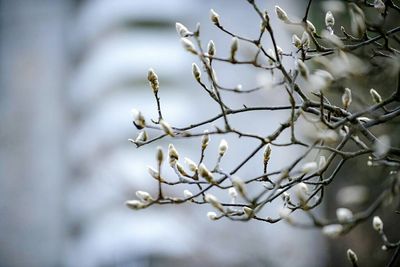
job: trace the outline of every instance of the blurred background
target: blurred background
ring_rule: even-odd
[[[175,28],[175,22],[180,21],[191,30],[200,21],[203,42],[213,39],[217,46],[217,54],[228,54],[230,37],[219,32],[209,20],[209,9],[213,7],[221,16],[222,24],[233,31],[246,36],[254,36],[259,30],[259,21],[250,6],[241,0],[0,0],[0,267],[82,266],[87,267],[130,266],[146,267],[155,266],[328,266],[333,263],[327,240],[317,231],[305,231],[292,228],[283,223],[272,225],[260,223],[235,223],[224,220],[212,223],[205,216],[210,207],[172,206],[155,207],[137,212],[126,209],[124,202],[135,197],[135,190],[156,191],[156,185],[147,173],[146,165],[155,165],[154,152],[156,147],[151,145],[138,149],[127,140],[138,134],[132,123],[130,109],[140,109],[148,119],[157,117],[155,102],[147,81],[147,70],[151,67],[157,71],[161,85],[160,93],[165,117],[172,125],[181,126],[206,118],[218,111],[218,106],[213,105],[192,78],[191,65],[195,58],[183,50]],[[266,83],[265,77],[248,68],[230,69],[217,65],[217,75],[228,86],[235,87],[239,82],[246,88]],[[233,122],[254,131],[271,132],[287,114],[283,111],[268,115],[260,114],[257,121],[240,117]],[[264,91],[253,95],[227,96],[227,101],[236,107],[249,103],[257,105],[284,103],[278,92],[269,94]],[[272,14],[274,5],[278,4],[293,16],[302,17],[306,1],[277,0],[273,4],[259,3]],[[252,143],[243,141],[232,146],[226,167],[233,167],[251,147]],[[291,50],[290,34],[271,16],[273,25],[276,29],[279,45],[286,51]],[[275,169],[296,156],[297,151],[283,150],[272,159],[271,166]],[[176,147],[182,154],[195,158],[198,153],[197,143],[175,142]],[[256,174],[255,162],[244,169],[242,175]],[[322,26],[325,11],[318,11],[320,19],[314,22],[318,29]],[[244,45],[239,55],[245,56],[255,51]],[[169,140],[158,142],[166,149]],[[171,189],[170,194],[182,194],[182,191]],[[271,212],[277,213],[278,207],[271,206]],[[213,140],[215,149],[220,140]],[[238,139],[228,136],[228,142]]]

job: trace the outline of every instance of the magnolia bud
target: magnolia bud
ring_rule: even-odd
[[[219,155],[222,156],[224,155],[228,148],[228,144],[226,140],[224,139],[222,139],[219,146]]]
[[[295,34],[293,34],[292,39],[292,43],[296,48],[301,49],[302,45],[300,38]]]
[[[179,154],[177,150],[175,148],[173,144],[169,144],[168,148],[169,162],[171,166],[174,166],[179,158]]]
[[[377,103],[377,104],[382,102],[382,97],[380,95],[375,89],[371,88],[370,90],[370,94],[374,102]]]
[[[152,88],[154,93],[157,93],[159,89],[159,84],[158,77],[154,71],[153,69],[149,69],[148,73],[148,77],[147,77],[151,87]]]
[[[207,182],[212,183],[213,183],[213,176],[212,174],[206,167],[203,163],[201,163],[198,170],[199,170],[199,172],[200,176],[204,178]]]
[[[296,62],[297,67],[300,74],[300,75],[306,79],[308,79],[309,73],[308,67],[305,64],[302,60],[298,59]]]
[[[213,56],[214,56],[216,52],[216,48],[214,42],[211,40],[210,40],[207,47],[208,55],[212,57]]]
[[[303,32],[301,39],[301,42],[304,49],[307,50],[309,48],[310,44],[310,38],[308,33],[307,32]]]
[[[172,137],[176,136],[175,135],[171,126],[165,121],[161,119],[159,123],[163,131],[168,135]]]
[[[307,27],[310,32],[315,33],[316,33],[316,29],[314,25],[308,20],[307,21]]]
[[[230,53],[230,58],[233,62],[235,59],[236,53],[238,49],[238,39],[237,37],[233,37],[231,42]]]
[[[233,198],[236,198],[237,196],[237,192],[235,188],[231,187],[231,189],[230,187],[228,191],[229,195]]]
[[[326,160],[325,156],[320,156],[320,158],[319,162],[318,167],[320,170],[324,168],[325,168],[326,164]]]
[[[141,112],[135,109],[132,109],[131,112],[134,117],[134,121],[135,125],[138,129],[142,129],[146,126],[145,119]]]
[[[331,11],[329,11],[326,13],[325,20],[325,25],[328,27],[333,27],[335,22],[335,20],[333,15]]]
[[[287,13],[280,7],[276,5],[275,8],[275,12],[278,18],[282,21],[286,23],[290,22],[289,21],[289,19]]]
[[[286,207],[283,208],[279,210],[279,215],[282,219],[286,220],[290,220],[290,215],[292,212],[292,210]]]
[[[264,165],[265,164],[267,164],[270,158],[272,150],[271,151],[271,147],[270,144],[267,144],[264,149],[263,158]]]
[[[222,212],[224,212],[224,209],[222,205],[219,201],[214,195],[210,194],[206,194],[205,197],[205,201],[209,203],[215,208]]]
[[[207,216],[210,220],[217,220],[217,214],[214,212],[209,212],[208,211]]]
[[[136,196],[142,200],[142,201],[146,202],[150,202],[154,200],[151,195],[147,192],[143,191],[136,191]]]
[[[379,216],[374,216],[373,219],[373,226],[374,230],[379,231],[377,232],[382,233],[383,229],[383,223]]]
[[[125,202],[125,205],[132,209],[136,210],[141,209],[145,207],[145,204],[137,200],[129,200]]]
[[[189,176],[184,169],[182,165],[178,162],[176,162],[176,167],[180,175],[185,176]]]
[[[352,101],[352,97],[351,90],[349,88],[345,88],[344,94],[342,96],[342,103],[345,109],[347,109],[351,103]]]
[[[189,198],[193,197],[193,193],[190,191],[186,189],[183,191],[183,193],[185,198]]]
[[[201,142],[202,144],[202,150],[203,150],[208,146],[210,138],[209,139],[209,134],[208,130],[205,130],[204,132],[204,136],[203,134]]]
[[[348,260],[352,263],[353,266],[357,266],[358,260],[358,258],[355,252],[350,249],[348,249],[347,252],[347,256]]]
[[[147,141],[148,137],[147,132],[145,131],[141,131],[143,132],[140,132],[134,142],[137,143],[141,143]]]
[[[199,82],[200,82],[201,76],[200,68],[198,67],[196,63],[193,63],[192,66],[192,72],[195,79]]]
[[[187,37],[192,34],[184,25],[178,22],[176,22],[176,30],[181,37]]]
[[[245,197],[246,195],[246,190],[245,183],[240,178],[236,177],[232,179],[232,184],[236,190],[241,196]]]
[[[220,23],[220,18],[218,13],[216,13],[212,8],[210,11],[210,18],[212,22],[216,25],[219,25]]]
[[[313,172],[318,169],[318,166],[316,162],[309,162],[305,163],[302,167],[302,172],[305,173],[309,173]]]
[[[333,238],[338,237],[343,231],[343,226],[340,224],[333,224],[325,226],[322,229],[322,233],[327,236]]]
[[[254,215],[254,210],[248,207],[243,207],[243,211],[245,215],[249,218],[250,218],[254,217],[255,213]]]
[[[147,166],[148,173],[154,178],[157,179],[159,179],[159,172],[150,166]]]
[[[339,222],[344,223],[352,221],[353,215],[352,211],[346,208],[338,208],[336,211],[336,215],[338,219]]]
[[[158,146],[160,147],[157,147],[156,158],[159,165],[161,165],[162,162],[164,157],[163,154],[162,147]]]
[[[294,187],[295,191],[295,193],[297,197],[300,201],[303,201],[307,199],[308,191],[309,191],[308,187],[304,182],[300,182]]]
[[[185,38],[181,38],[181,41],[184,48],[188,51],[194,54],[197,54],[197,52],[193,44],[189,39]]]
[[[189,158],[185,158],[184,160],[185,162],[188,166],[190,170],[190,171],[195,172],[198,170],[197,164],[190,159]]]

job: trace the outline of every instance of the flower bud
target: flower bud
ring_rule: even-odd
[[[193,62],[192,67],[192,72],[195,79],[199,82],[200,82],[201,77],[201,73],[200,69],[195,62],[194,64]]]
[[[309,162],[305,163],[302,167],[302,172],[306,174],[306,173],[310,173],[316,171],[318,168],[318,166],[316,162]]]
[[[344,109],[347,109],[351,103],[352,101],[352,97],[351,90],[349,88],[345,88],[344,94],[342,96],[342,103],[344,107]]]
[[[346,223],[351,221],[353,217],[353,215],[352,211],[346,208],[338,208],[336,211],[336,215],[338,219],[338,221],[342,223]]]
[[[150,166],[147,166],[148,173],[154,178],[157,179],[159,179],[159,172]]]
[[[307,32],[303,32],[301,39],[301,42],[304,49],[307,50],[309,48],[310,44],[310,38],[308,33]]]
[[[209,219],[215,221],[213,220],[217,220],[217,214],[215,212],[211,212],[211,211],[207,213],[207,216]]]
[[[243,207],[243,211],[245,215],[249,218],[250,218],[254,217],[255,213],[254,215],[254,210],[251,208],[247,207]]]
[[[357,266],[358,260],[358,258],[355,252],[350,249],[348,249],[347,252],[347,256],[348,260],[352,263],[353,266]]]
[[[238,47],[238,39],[237,37],[233,37],[231,42],[230,51],[230,59],[233,61],[235,61],[236,51],[237,53]]]
[[[159,165],[161,165],[162,162],[164,157],[163,154],[162,148],[159,146],[158,148],[157,146],[156,158]]]
[[[379,231],[377,232],[382,233],[383,229],[383,223],[379,216],[374,216],[373,219],[373,226],[374,230]]]
[[[308,79],[309,73],[308,67],[305,64],[302,60],[298,59],[296,62],[297,67],[300,74],[300,75],[306,79]]]
[[[222,139],[219,145],[219,155],[222,157],[228,149],[228,144],[226,140],[224,139]]]
[[[186,189],[183,191],[183,193],[185,198],[189,198],[193,197],[193,193],[190,191]]]
[[[326,164],[326,160],[325,156],[321,155],[320,158],[318,166],[319,170],[323,170],[321,169],[325,168]]]
[[[247,196],[246,195],[246,190],[245,183],[240,178],[236,177],[232,179],[232,184],[238,193],[243,197]]]
[[[197,52],[193,44],[189,39],[185,38],[181,38],[181,41],[184,48],[188,51],[194,54],[197,54]]]
[[[282,21],[286,23],[290,22],[287,14],[282,8],[276,5],[275,8],[275,12],[278,18]]]
[[[169,162],[171,166],[174,166],[179,158],[179,154],[177,150],[176,149],[173,144],[169,144],[168,148]]]
[[[184,169],[182,165],[178,162],[176,162],[176,165],[175,165],[180,175],[185,176],[189,176]]]
[[[224,209],[222,205],[219,201],[214,195],[210,194],[206,194],[205,197],[205,201],[209,203],[215,208],[222,212],[224,212]]]
[[[140,132],[134,142],[137,143],[139,143],[146,142],[148,138],[147,132],[145,131],[141,131],[143,132]]]
[[[188,166],[190,171],[195,172],[198,170],[197,164],[195,162],[188,158],[185,158],[184,160],[185,162]]]
[[[327,236],[333,238],[338,237],[343,231],[343,226],[340,224],[333,224],[325,226],[322,229],[322,233]]]
[[[377,104],[382,102],[382,97],[380,95],[375,89],[371,88],[370,90],[370,94],[374,102],[377,103]]]
[[[187,37],[193,34],[191,33],[193,32],[191,32],[182,24],[178,22],[176,22],[175,27],[176,25],[176,30],[181,37]]]
[[[316,33],[316,29],[314,25],[308,20],[307,20],[306,24],[307,22],[307,27],[309,31],[315,34]]]
[[[125,205],[132,209],[136,210],[141,209],[145,207],[145,204],[141,202],[138,200],[129,200],[125,202]]]
[[[211,183],[215,182],[213,180],[213,175],[206,167],[203,163],[201,163],[198,169],[199,171],[200,176],[204,178],[207,182]]]
[[[267,164],[269,162],[271,154],[272,151],[271,146],[270,144],[267,144],[264,149],[263,158],[264,165],[265,164]]]
[[[208,55],[212,57],[214,56],[216,52],[216,48],[214,43],[213,40],[210,40],[207,47]]]
[[[145,202],[150,202],[154,200],[151,195],[147,192],[143,191],[136,191],[136,196],[140,199]]]
[[[141,112],[135,109],[132,109],[131,112],[134,117],[134,121],[135,125],[138,129],[142,129],[146,126],[145,119]]]
[[[300,201],[305,201],[307,199],[308,191],[309,191],[308,187],[304,182],[300,182],[294,187],[295,191],[295,193],[297,197]]]
[[[202,150],[203,150],[208,146],[210,138],[209,139],[209,134],[208,130],[205,130],[204,132],[204,136],[203,134],[201,142],[202,144]]]
[[[212,22],[216,25],[220,25],[220,17],[218,13],[216,13],[212,8],[210,11],[210,18]]]
[[[176,136],[175,135],[172,128],[167,122],[162,119],[163,120],[159,120],[161,121],[159,122],[162,129],[166,134],[172,137]]]
[[[237,192],[235,188],[234,187],[230,187],[232,188],[229,188],[228,192],[230,196],[230,197],[235,198],[237,197]]]
[[[333,15],[331,11],[328,11],[326,14],[325,19],[325,23],[326,27],[333,27],[335,22],[335,20]]]
[[[290,215],[292,212],[292,210],[286,207],[283,208],[279,210],[279,215],[282,219],[286,220],[290,220]]]
[[[149,69],[148,73],[148,77],[147,77],[151,87],[154,93],[157,93],[159,89],[159,83],[157,74],[155,73],[153,69]]]
[[[301,49],[302,45],[300,38],[295,34],[293,34],[292,39],[292,43],[296,48]]]

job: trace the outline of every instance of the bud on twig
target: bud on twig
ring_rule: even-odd
[[[189,176],[184,169],[182,165],[178,162],[176,162],[176,167],[180,175],[185,176]]]
[[[210,138],[209,139],[209,134],[208,130],[205,130],[204,132],[204,136],[203,134],[201,142],[202,144],[202,150],[206,150],[204,149],[208,146]]]
[[[164,157],[162,149],[163,148],[159,146],[158,148],[157,146],[156,158],[159,165],[161,165]]]
[[[316,29],[314,25],[308,20],[307,21],[307,27],[310,32],[315,33],[316,33]]]
[[[335,20],[333,15],[331,11],[328,11],[326,14],[325,19],[325,23],[326,27],[333,27],[335,22]]]
[[[375,230],[380,233],[384,232],[383,231],[383,223],[379,216],[374,216],[373,219],[373,226],[374,230]]]
[[[333,238],[338,237],[343,231],[343,226],[340,224],[333,224],[325,226],[322,229],[322,233],[327,236]]]
[[[129,200],[125,202],[125,205],[130,208],[136,210],[144,208],[146,205],[140,201],[138,200]]]
[[[150,202],[154,200],[151,195],[147,192],[143,191],[136,191],[136,196],[142,200],[142,201],[146,202]]]
[[[184,48],[188,51],[194,54],[197,54],[197,52],[193,44],[189,39],[185,38],[181,38],[181,41]]]
[[[303,32],[301,39],[301,44],[302,42],[303,49],[307,50],[309,48],[310,44],[310,38],[308,33],[307,32]]]
[[[265,164],[267,164],[270,158],[272,150],[270,144],[267,144],[264,149],[263,158],[264,165]]]
[[[350,249],[348,249],[347,252],[347,256],[348,260],[352,263],[353,266],[357,266],[358,262],[358,258],[355,252]]]
[[[235,61],[236,51],[237,53],[238,47],[238,39],[237,37],[233,37],[231,42],[230,51],[230,57],[231,61]]]
[[[318,169],[318,166],[316,162],[309,162],[305,163],[302,167],[302,172],[306,174],[306,173],[310,173],[313,172]]]
[[[275,8],[275,12],[278,18],[282,21],[286,23],[289,23],[290,22],[287,14],[282,8],[276,5]]]
[[[374,102],[377,103],[377,104],[382,102],[382,97],[380,95],[375,89],[371,88],[370,90],[370,94]]]
[[[168,135],[172,137],[176,136],[175,135],[171,126],[165,121],[161,119],[159,123],[163,131]]]
[[[217,214],[215,212],[211,212],[211,211],[207,213],[207,216],[209,219],[215,221],[213,220],[217,220]]]
[[[222,139],[219,146],[219,155],[222,157],[228,149],[228,144],[226,140],[224,139]]]
[[[352,211],[346,208],[338,208],[336,211],[336,215],[338,219],[339,222],[344,223],[350,222],[353,218],[353,214]]]
[[[305,64],[302,60],[298,59],[296,62],[298,70],[301,76],[305,78],[306,79],[308,79],[309,73],[308,67]]]
[[[135,143],[139,143],[146,142],[148,138],[147,132],[145,131],[141,131],[138,135],[136,139],[134,141]]]
[[[212,22],[216,25],[220,25],[220,17],[218,13],[216,13],[212,8],[210,11],[210,18]]]
[[[146,126],[145,119],[141,112],[135,109],[132,109],[131,112],[134,117],[134,121],[135,125],[138,129],[142,129]]]
[[[183,191],[183,193],[185,198],[189,198],[193,197],[193,193],[190,191],[186,189]]]
[[[157,74],[155,73],[153,69],[149,69],[148,73],[148,77],[147,77],[151,87],[154,93],[157,93],[159,89],[159,83]]]
[[[188,166],[190,171],[195,172],[198,170],[197,164],[195,162],[188,158],[183,159],[185,160],[185,162]]]
[[[229,195],[233,198],[236,198],[237,196],[237,192],[235,188],[231,187],[231,189],[230,187],[228,191]]]
[[[344,107],[344,109],[348,110],[347,109],[351,103],[352,101],[352,97],[351,90],[349,88],[345,88],[344,94],[342,96],[342,103]]]
[[[325,168],[326,164],[326,160],[325,156],[321,155],[320,158],[318,166],[319,170],[323,170],[321,169]]]
[[[214,195],[210,194],[206,194],[205,197],[205,201],[209,203],[215,208],[222,212],[224,212],[224,209],[222,205],[219,201]]]
[[[159,179],[159,172],[150,166],[147,166],[148,173],[154,178],[157,179]]]
[[[208,53],[209,56],[212,57],[214,56],[216,52],[216,48],[214,43],[213,40],[210,40],[208,43],[207,49]]]
[[[249,218],[250,218],[254,217],[255,213],[254,215],[254,210],[250,208],[245,206],[244,208],[243,206],[243,211],[245,215]]]
[[[184,25],[178,22],[176,22],[176,30],[181,37],[187,37],[193,34],[193,33],[188,30]]]
[[[240,178],[236,177],[232,179],[232,184],[236,190],[242,197],[246,197],[246,192],[245,183]]]
[[[296,48],[301,49],[302,45],[300,38],[295,34],[293,34],[292,39],[292,43]]]
[[[169,162],[171,166],[174,166],[179,158],[179,154],[177,150],[176,149],[173,144],[169,144],[168,148]]]
[[[195,79],[199,82],[200,82],[201,76],[200,68],[198,67],[196,63],[192,63],[192,72]]]
[[[207,182],[212,183],[214,182],[212,173],[209,171],[203,163],[201,163],[198,170],[199,170],[199,172],[200,176],[204,178]]]

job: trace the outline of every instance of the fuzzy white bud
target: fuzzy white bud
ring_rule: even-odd
[[[319,162],[318,167],[320,170],[324,168],[325,168],[327,161],[326,163],[326,159],[325,156],[321,155],[320,158]]]
[[[173,144],[169,144],[168,148],[169,162],[171,166],[174,166],[179,158],[179,154],[177,150],[176,149]]]
[[[198,170],[197,164],[193,161],[190,159],[185,157],[184,160],[185,162],[188,166],[190,171],[195,172]]]
[[[158,146],[157,148],[156,155],[156,159],[159,165],[161,165],[164,158],[164,156],[163,152],[162,147]]]
[[[382,97],[380,95],[375,89],[371,88],[370,90],[370,94],[374,102],[377,103],[377,104],[382,102]]]
[[[286,220],[290,220],[290,216],[292,212],[292,210],[286,207],[283,208],[279,210],[279,215],[282,219]]]
[[[275,7],[275,12],[278,18],[282,21],[286,23],[290,22],[287,14],[282,8],[277,5]]]
[[[348,260],[352,263],[353,266],[357,266],[358,258],[356,254],[353,250],[349,249],[347,251],[347,256]]]
[[[373,219],[373,229],[379,232],[380,233],[382,233],[383,229],[383,222],[380,218],[379,216],[374,216]]]
[[[209,203],[215,208],[222,212],[224,212],[224,209],[222,205],[219,201],[214,195],[210,194],[206,194],[205,197],[205,201]]]
[[[336,215],[338,219],[338,221],[342,223],[346,223],[351,221],[353,217],[353,215],[352,211],[346,208],[338,208],[336,211]]]
[[[141,143],[147,141],[148,137],[147,132],[145,131],[143,131],[139,133],[137,137],[134,141],[136,143]]]
[[[210,40],[208,43],[207,47],[207,51],[208,55],[212,57],[213,56],[215,55],[216,51],[216,47],[214,42],[212,41],[214,40]]]
[[[322,229],[322,233],[327,236],[333,238],[338,237],[343,231],[343,226],[340,224],[333,224],[325,226]]]
[[[215,212],[209,211],[211,212],[207,212],[207,215],[208,219],[213,220],[213,221],[217,220],[217,214]]]
[[[159,123],[163,131],[168,135],[172,137],[176,136],[175,135],[174,132],[172,128],[167,122],[162,119]]]
[[[237,193],[236,189],[232,187],[230,188],[229,188],[228,192],[231,198],[236,198],[238,194]]]
[[[254,217],[255,213],[254,215],[254,210],[251,208],[247,207],[243,207],[243,211],[245,215],[249,218],[250,218]]]
[[[300,182],[294,187],[295,193],[297,197],[300,201],[305,201],[307,198],[309,190],[307,184],[303,183],[305,182]]]
[[[184,48],[188,51],[194,54],[197,54],[197,52],[193,44],[189,39],[185,38],[181,38],[181,42]]]
[[[271,154],[272,151],[271,146],[270,144],[267,144],[264,149],[263,158],[264,165],[265,164],[267,164],[269,162]]]
[[[148,75],[147,77],[150,85],[154,93],[157,93],[159,89],[159,83],[157,74],[155,73],[153,69],[149,69],[148,71]]]
[[[201,73],[200,69],[197,65],[196,63],[192,63],[192,72],[195,79],[199,82],[200,82],[201,77]]]
[[[345,109],[347,109],[351,103],[352,101],[352,97],[351,90],[349,88],[345,88],[344,94],[342,96],[342,103]]]
[[[154,200],[151,195],[147,192],[143,191],[136,191],[136,196],[140,199],[145,202],[150,202]]]
[[[316,33],[316,29],[314,25],[313,26],[313,22],[312,24],[308,19],[307,21],[306,24],[307,22],[307,27],[310,32],[315,33]]]
[[[183,192],[183,194],[185,198],[189,198],[193,197],[193,193],[187,189],[186,188]]]
[[[146,126],[145,119],[141,112],[135,109],[132,109],[131,112],[134,118],[134,122],[136,126],[138,129],[142,129]]]
[[[238,47],[238,39],[237,37],[233,37],[231,42],[230,51],[230,59],[233,61],[235,61],[236,51],[237,53]]]
[[[211,183],[215,182],[213,180],[213,175],[206,167],[203,163],[201,163],[198,169],[199,171],[200,176],[204,178],[207,182]]]
[[[223,156],[228,149],[228,144],[226,140],[224,139],[223,138],[220,142],[219,147],[219,155],[222,156]]]
[[[235,177],[234,179],[233,177],[232,184],[236,190],[240,195],[244,197],[245,195],[246,197],[246,189],[244,181],[237,177]]]
[[[189,176],[184,169],[182,165],[178,162],[177,161],[175,165],[180,175],[185,176]]]
[[[333,15],[331,11],[328,11],[326,14],[325,19],[325,23],[326,27],[333,27],[335,23],[335,20]]]
[[[152,167],[151,166],[147,166],[148,173],[154,178],[157,179],[159,178],[159,172]]]
[[[305,163],[302,167],[302,172],[305,173],[310,173],[315,171],[318,169],[318,165],[317,162],[309,162]]]
[[[207,130],[205,130],[201,140],[202,146],[202,150],[203,150],[208,146],[210,138],[209,137],[209,131]]]
[[[218,13],[216,13],[212,8],[210,11],[210,18],[212,22],[216,25],[219,25],[220,23],[220,17]]]
[[[176,30],[181,37],[187,37],[192,34],[184,25],[178,22],[176,22],[175,27],[176,25]]]
[[[301,44],[302,42],[303,49],[307,50],[309,48],[310,44],[310,39],[309,34],[305,31],[304,31],[301,38]]]
[[[292,37],[292,43],[296,48],[301,49],[302,45],[302,43],[299,37],[295,34],[293,34]]]
[[[144,208],[146,205],[140,201],[138,200],[129,200],[125,202],[125,205],[130,208],[136,210]]]
[[[296,62],[297,68],[301,76],[305,78],[306,79],[308,79],[309,73],[308,67],[306,65],[302,60],[298,59]]]

